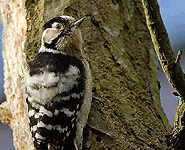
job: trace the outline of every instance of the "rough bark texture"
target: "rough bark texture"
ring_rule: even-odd
[[[3,53],[4,71],[4,91],[7,99],[0,107],[0,120],[4,123],[8,123],[13,131],[13,137],[14,145],[16,149],[33,149],[32,145],[30,144],[31,140],[31,135],[28,129],[29,129],[27,115],[27,107],[24,100],[24,96],[21,82],[24,70],[23,64],[25,59],[24,52],[25,48],[24,44],[26,39],[25,33],[26,35],[27,26],[26,19],[25,1],[21,0],[14,1],[13,0],[9,2],[7,1],[1,1],[0,8],[1,13],[1,17],[3,24],[3,48],[2,55]]]
[[[31,141],[28,126],[26,108],[20,82],[23,75],[24,51],[28,60],[32,59],[37,53],[39,48],[42,29],[42,25],[49,19],[56,16],[64,14],[73,16],[74,18],[87,17],[81,27],[84,42],[83,47],[90,64],[93,81],[93,96],[100,98],[93,101],[88,123],[85,134],[84,149],[90,149],[94,150],[105,149],[119,150],[126,149],[166,149],[165,140],[165,136],[170,130],[170,126],[166,117],[161,107],[158,84],[156,77],[157,73],[157,68],[154,50],[146,24],[142,4],[140,0],[68,0],[29,0],[25,1],[17,0],[12,0],[6,4],[3,3],[1,8],[4,27],[4,34],[3,39],[4,43],[3,54],[5,65],[5,93],[7,97],[7,102],[0,107],[0,114],[5,113],[0,118],[6,123],[8,122],[14,133],[14,144],[16,149],[23,149],[30,150],[34,148],[30,145]],[[18,44],[13,44],[15,40]],[[19,35],[20,37],[14,36]]]
[[[176,57],[171,47],[171,46],[166,29],[165,28],[159,12],[159,6],[156,0],[151,1],[149,0],[142,0],[143,5],[146,17],[148,27],[150,31],[151,36],[155,49],[164,72],[169,81],[169,82],[174,89],[178,96],[180,96],[179,102],[174,122],[173,130],[171,134],[166,136],[167,140],[167,143],[170,149],[173,148],[178,150],[185,149],[185,133],[184,135],[185,129],[185,106],[184,102],[185,98],[185,77],[179,62],[178,60],[180,56],[180,52],[176,59]]]

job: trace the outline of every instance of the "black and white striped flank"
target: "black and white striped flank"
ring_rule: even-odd
[[[75,136],[76,126],[76,119],[84,99],[84,67],[82,63],[79,59],[61,54],[55,54],[47,52],[43,52],[38,54],[34,60],[29,63],[27,68],[25,72],[26,82],[26,92],[27,96],[26,100],[28,105],[28,112],[30,123],[30,127],[34,140],[35,145],[41,150],[52,149],[75,150],[74,140]]]

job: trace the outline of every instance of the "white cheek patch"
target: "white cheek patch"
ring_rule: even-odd
[[[60,30],[53,28],[49,28],[45,30],[44,30],[42,34],[42,39],[43,41],[41,42],[50,44],[54,41],[53,40],[57,38],[57,36],[62,32]]]

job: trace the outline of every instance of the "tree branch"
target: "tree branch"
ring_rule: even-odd
[[[161,65],[163,70],[171,85],[175,90],[178,94],[180,96],[184,99],[185,99],[185,81],[183,72],[179,62],[178,63],[179,58],[176,60],[175,54],[173,53],[170,42],[168,36],[167,32],[164,25],[160,15],[159,6],[156,0],[142,0],[142,2],[146,18],[147,25],[150,32],[153,44],[159,59]]]
[[[159,6],[156,0],[142,0],[142,2],[146,18],[147,25],[150,32],[153,44],[159,59],[160,63],[165,74],[171,85],[175,90],[176,95],[180,95],[179,103],[177,107],[177,109],[175,119],[172,133],[170,135],[166,135],[166,142],[169,149],[184,149],[185,147],[184,141],[185,137],[185,134],[183,134],[185,129],[185,109],[184,111],[185,103],[184,104],[185,96],[185,81],[183,72],[179,62],[182,52],[180,49],[179,51],[176,58],[172,50],[168,35],[160,15],[159,8]]]

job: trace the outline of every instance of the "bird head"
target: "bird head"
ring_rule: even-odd
[[[63,15],[63,16],[53,18],[44,24],[43,28],[41,46],[39,52],[47,52],[51,51],[55,53],[61,53],[72,56],[81,57],[82,55],[82,36],[80,31],[79,26],[84,20],[86,18],[82,18],[78,20],[76,20],[72,17]]]

